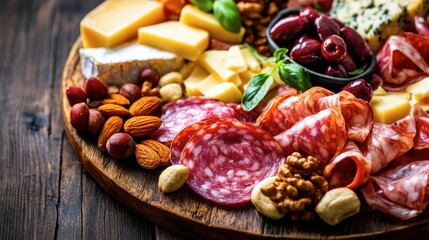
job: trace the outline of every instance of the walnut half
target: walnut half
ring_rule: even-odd
[[[284,165],[279,170],[274,182],[261,187],[261,192],[273,201],[280,213],[289,213],[292,220],[309,221],[313,220],[315,216],[314,209],[317,204],[328,190],[328,184],[325,178],[321,176],[320,161],[317,159],[311,156],[305,158],[296,152],[288,156]]]

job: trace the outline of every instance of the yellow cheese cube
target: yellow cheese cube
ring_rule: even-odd
[[[373,95],[379,96],[388,95],[388,94],[380,85],[378,88],[373,91]]]
[[[408,115],[411,107],[409,101],[401,97],[394,95],[387,95],[383,96],[373,96],[370,102],[373,111],[374,117],[374,121],[389,124],[393,123],[398,120]]]
[[[169,21],[149,26],[143,27],[138,30],[138,42],[142,44],[146,44],[156,48],[176,53],[178,55],[186,59],[193,61],[197,60],[201,53],[208,47],[209,41],[209,36],[206,31],[185,25],[175,21]]]
[[[429,96],[429,78],[425,78],[420,81],[412,84],[407,87],[406,90],[407,92],[411,93],[414,99],[419,102],[421,100]]]
[[[155,1],[143,0],[129,0],[125,1],[119,0],[112,0],[108,1],[105,1],[85,16],[80,24],[81,33],[84,47],[89,48],[107,47],[110,48],[137,37],[137,30],[141,27],[150,25],[165,21],[165,17],[163,7],[161,3]]]
[[[230,47],[226,54],[226,64],[227,68],[238,73],[247,70],[247,65],[244,59],[240,50],[240,46],[239,45],[235,45],[235,46]]]
[[[233,83],[237,86],[241,86],[242,85],[242,81],[239,75],[236,75],[234,76],[228,81]]]
[[[405,99],[409,101],[410,99],[411,101],[411,94],[408,92],[403,91],[399,92],[395,92],[390,91],[386,92],[390,95],[394,95]]]
[[[239,74],[239,75],[242,81],[242,84],[248,84],[248,83],[254,75],[258,74],[250,70],[248,70],[240,73]]]
[[[217,78],[217,77],[212,74],[210,74],[210,75],[200,82],[197,85],[198,90],[204,95],[206,95],[206,94],[209,90],[222,83],[222,81]]]
[[[215,75],[220,79],[224,81],[228,81],[235,75],[237,75],[237,73],[227,68],[225,61],[226,51],[218,50],[208,50],[210,51],[206,51],[202,54],[201,55],[198,60],[201,66],[202,66],[209,72]]]
[[[213,98],[228,103],[237,103],[241,102],[242,94],[241,92],[235,84],[228,82],[223,82],[215,86],[208,91],[206,92],[205,96],[209,98]]]
[[[207,77],[209,76],[209,73],[199,66],[197,65],[191,73],[189,77],[184,80],[185,90],[186,95],[189,96],[201,96],[202,94],[200,90],[198,88],[198,83],[199,83]]]
[[[196,7],[190,4],[188,4],[182,9],[180,17],[180,22],[187,25],[203,29],[209,32],[210,36],[225,42],[234,43],[241,43],[245,32],[245,30],[242,26],[239,33],[233,33],[229,31],[222,27],[213,14],[207,13],[200,10]]]
[[[261,66],[259,61],[258,60],[251,52],[248,48],[244,48],[240,50],[242,51],[241,52],[243,57],[247,65],[248,69],[254,71],[254,72],[258,72],[261,70]]]

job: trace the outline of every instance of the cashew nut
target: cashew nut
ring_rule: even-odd
[[[171,72],[166,74],[159,79],[158,86],[162,87],[169,84],[174,83],[182,84],[183,83],[183,79],[182,74],[181,74],[178,72]]]
[[[182,165],[172,165],[167,168],[160,174],[158,183],[158,187],[163,193],[167,193],[175,191],[184,185],[184,184],[187,180],[189,175],[189,170],[186,166]]]
[[[263,187],[274,182],[276,178],[277,177],[270,177],[263,180],[254,187],[251,194],[251,201],[257,210],[259,212],[265,216],[272,219],[278,219],[282,218],[285,214],[278,211],[275,203],[268,197],[264,195],[261,191],[261,187]]]
[[[317,205],[316,207],[316,211],[322,220],[329,224],[333,226],[337,224],[343,220],[359,212],[360,208],[360,203],[359,199],[353,190],[346,188],[336,188],[328,191]]]
[[[159,93],[164,102],[170,102],[179,99],[183,96],[183,92],[182,87],[180,84],[176,83],[170,83],[160,88]]]

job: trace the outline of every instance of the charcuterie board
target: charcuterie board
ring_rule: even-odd
[[[122,160],[115,160],[97,148],[96,140],[88,135],[77,133],[69,123],[69,115],[70,107],[64,92],[67,86],[83,86],[85,80],[80,71],[80,63],[79,48],[83,45],[79,39],[75,42],[63,71],[61,100],[66,130],[74,148],[86,169],[96,181],[110,194],[125,206],[147,219],[179,233],[195,238],[226,239],[254,239],[265,238],[304,239],[336,238],[347,239],[358,238],[399,239],[406,236],[407,239],[416,238],[422,234],[429,233],[429,209],[415,218],[407,221],[397,220],[380,212],[372,210],[363,203],[360,213],[348,219],[333,227],[318,219],[311,223],[295,222],[286,218],[278,220],[272,220],[260,215],[250,203],[239,207],[223,207],[204,200],[186,186],[173,193],[167,194],[160,192],[157,186],[158,178],[163,169],[147,170],[140,168],[133,158]]]

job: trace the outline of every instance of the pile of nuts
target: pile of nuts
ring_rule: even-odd
[[[249,44],[253,46],[260,54],[267,57],[271,55],[269,48],[268,48],[266,36],[265,32],[267,27],[270,22],[277,14],[281,9],[286,8],[287,1],[281,0],[239,0],[241,1],[236,1],[236,5],[240,12],[243,27],[247,30],[244,37],[244,41]]]
[[[109,87],[103,82],[96,78],[90,78],[86,80],[84,88],[73,86],[68,87],[65,92],[71,107],[70,114],[70,124],[80,133],[88,133],[93,137],[98,139],[97,145],[100,150],[107,151],[112,158],[119,159],[123,159],[134,156],[141,167],[148,169],[153,169],[159,166],[166,166],[170,165],[169,157],[170,153],[170,149],[162,143],[147,138],[155,132],[160,126],[162,122],[159,116],[163,101],[159,96],[161,91],[158,86],[152,88],[159,83],[162,79],[155,69],[149,68],[143,70],[136,84],[130,83],[122,85],[119,90],[117,87]]]
[[[309,156],[305,158],[300,155],[300,153],[295,152],[286,158],[286,162],[279,170],[278,174],[274,181],[260,188],[262,193],[262,194],[268,197],[275,205],[279,213],[290,213],[291,220],[304,221],[312,221],[315,216],[314,209],[316,205],[322,198],[328,190],[328,184],[325,178],[321,176],[320,161],[312,156]]]

